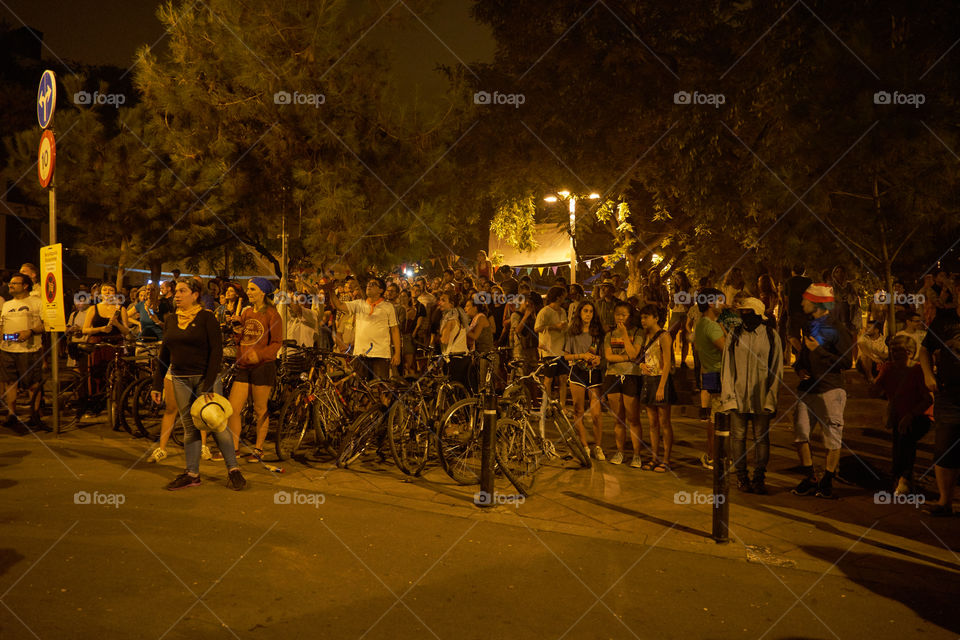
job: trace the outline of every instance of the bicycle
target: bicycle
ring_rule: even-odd
[[[120,396],[126,387],[125,383],[128,379],[136,376],[136,372],[140,369],[136,364],[136,356],[124,356],[125,345],[79,343],[78,346],[82,354],[89,356],[100,350],[113,349],[108,360],[90,365],[85,373],[66,370],[60,382],[60,390],[57,400],[59,407],[61,429],[67,429],[78,423],[85,416],[96,416],[105,410],[108,414],[108,422],[113,430],[117,430],[121,427],[133,435],[132,427],[126,422],[119,419]]]
[[[356,375],[344,361],[351,360],[349,355],[323,351],[315,348],[303,348],[311,362],[308,371],[300,375],[301,384],[290,393],[280,412],[275,443],[279,460],[291,458],[300,446],[308,429],[312,426],[317,450],[324,449],[333,455],[338,455],[343,435],[360,410],[368,408],[363,401],[366,397],[358,388],[355,382]]]
[[[391,452],[399,469],[407,475],[419,476],[427,464],[431,448],[440,449],[438,435],[441,418],[452,404],[468,397],[468,391],[460,383],[449,380],[441,371],[441,364],[445,361],[442,356],[431,362],[421,378],[407,378],[409,385],[399,400],[393,404],[387,418],[387,431]]]
[[[524,375],[514,375],[498,401],[499,418],[495,435],[495,452],[497,467],[522,495],[530,495],[536,474],[545,459],[558,457],[553,442],[540,433],[539,424],[534,428],[533,418],[539,423],[539,412],[534,410],[527,383],[531,382],[543,390],[539,375],[548,362],[543,362],[531,373]],[[440,435],[442,460],[448,475],[460,484],[467,485],[479,484],[480,478],[482,403],[478,398],[469,398],[453,405],[443,419]],[[545,424],[554,426],[581,467],[591,467],[591,461],[587,452],[556,399],[550,399],[541,410],[545,415]],[[510,362],[507,367],[516,371],[525,366],[523,362]]]

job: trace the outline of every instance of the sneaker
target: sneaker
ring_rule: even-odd
[[[166,489],[171,491],[186,488],[198,486],[201,484],[201,480],[199,476],[192,476],[188,473],[184,472],[178,476],[166,486]]]
[[[594,451],[594,456],[595,460],[600,461],[605,461],[606,459],[604,452],[600,446],[595,446]]]
[[[264,454],[262,449],[252,448],[250,454],[247,459],[247,462],[250,463],[262,462],[262,458]]]
[[[900,477],[896,489],[895,487],[894,495],[908,495],[911,491],[909,483],[904,477]]]
[[[632,468],[641,468],[642,466],[642,462],[640,456],[634,456],[629,466]]]
[[[821,498],[830,499],[834,498],[834,495],[832,487],[832,481],[825,477],[824,476],[818,484],[816,492],[816,496]]]
[[[201,460],[211,460],[212,458],[210,450],[207,445],[202,445],[201,450]]]
[[[233,469],[228,472],[228,480],[227,487],[232,490],[238,491],[243,489],[246,485],[246,482],[242,474],[239,469]]]
[[[752,493],[754,492],[752,484],[750,482],[748,477],[742,477],[738,478],[737,487],[740,492],[745,493]]]
[[[210,457],[211,462],[212,461],[223,461],[223,454],[219,450],[217,451],[212,453]]]
[[[167,457],[167,453],[164,449],[157,447],[151,454],[148,459],[148,462],[152,463],[156,463],[161,461]]]
[[[700,463],[704,468],[709,470],[713,470],[714,466],[713,465],[713,459],[708,457],[707,454],[702,454],[700,458]]]
[[[818,486],[817,482],[813,479],[808,477],[802,480],[795,488],[791,490],[792,495],[805,496],[813,495],[817,492]]]
[[[623,460],[623,453],[619,451],[613,455],[608,461],[610,464],[617,465],[622,464]]]

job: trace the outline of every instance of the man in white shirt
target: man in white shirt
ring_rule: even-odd
[[[389,378],[390,366],[398,366],[401,360],[401,339],[395,311],[392,305],[382,297],[386,287],[382,279],[374,277],[369,279],[366,286],[366,299],[344,302],[335,296],[331,288],[327,287],[325,291],[327,301],[340,312],[354,314],[355,321],[354,354],[360,356],[357,360],[357,373],[365,379],[375,378],[384,379]]]
[[[568,369],[563,355],[564,337],[567,326],[567,315],[561,304],[566,296],[566,288],[554,286],[548,290],[544,306],[537,314],[534,330],[539,334],[539,350],[541,358],[550,362],[543,370],[544,378],[544,399],[541,417],[541,434],[543,434],[546,407],[550,398],[552,385],[554,378],[559,378],[559,400],[561,411],[565,406],[567,389]]]
[[[880,365],[888,359],[888,349],[878,322],[870,322],[864,334],[860,336],[857,342],[859,348],[858,367],[866,378],[868,382],[872,383],[879,370]]]
[[[906,329],[896,332],[895,337],[904,336],[909,337],[914,343],[915,350],[910,356],[910,364],[919,362],[919,357],[920,347],[927,333],[922,321],[922,317],[920,313],[914,311],[907,313],[906,322]]]
[[[0,381],[4,386],[4,401],[9,411],[7,426],[12,426],[17,422],[16,409],[16,399],[19,386],[23,385],[33,391],[40,384],[42,371],[41,340],[43,329],[40,298],[30,294],[34,283],[30,277],[21,273],[11,275],[9,289],[12,299],[4,302],[0,311],[0,321],[3,339],[0,343]],[[28,423],[29,427],[40,428],[44,426],[38,417],[36,408]],[[41,397],[37,394],[38,404]]]

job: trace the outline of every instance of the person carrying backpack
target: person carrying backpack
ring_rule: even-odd
[[[724,350],[721,371],[721,411],[730,412],[734,465],[737,473],[739,490],[746,493],[766,494],[765,473],[769,458],[769,432],[771,419],[776,413],[779,385],[783,367],[783,350],[778,334],[766,321],[764,303],[757,298],[749,297],[740,301],[736,307],[742,321],[731,333]],[[752,484],[748,473],[746,443],[748,422],[753,424],[756,455],[756,463]]]

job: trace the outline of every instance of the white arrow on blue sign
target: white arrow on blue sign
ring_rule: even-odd
[[[46,70],[43,74],[40,81],[37,98],[37,111],[38,121],[42,129],[47,128],[52,120],[53,115],[56,104],[56,78],[55,73],[51,70]]]

